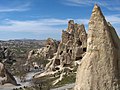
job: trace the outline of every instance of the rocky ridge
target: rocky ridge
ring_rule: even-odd
[[[77,71],[75,70],[74,70],[80,62],[80,61],[83,57],[85,55],[86,49],[87,43],[86,45],[87,40],[87,36],[84,25],[82,23],[81,25],[76,23],[75,24],[73,20],[70,20],[68,23],[68,27],[65,32],[63,29],[62,34],[62,39],[57,49],[56,53],[52,54],[55,55],[51,58],[48,58],[49,62],[46,66],[45,68],[45,72],[42,73],[38,75],[38,74],[34,76],[34,78],[38,78],[46,76],[51,76],[51,75],[55,77],[53,78],[57,78],[53,83],[53,85],[57,84],[59,82],[63,79],[65,75],[67,75],[73,71]]]

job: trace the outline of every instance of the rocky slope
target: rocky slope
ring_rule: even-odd
[[[120,90],[120,69],[120,48],[120,43],[119,38],[116,33],[115,29],[113,28],[111,24],[106,21],[105,18],[102,13],[99,6],[95,5],[93,10],[92,13],[89,23],[89,27],[87,43],[87,50],[86,54],[81,61],[81,63],[79,67],[78,68],[75,87],[74,90]]]
[[[11,52],[8,48],[2,47],[0,47],[0,61],[1,59],[0,64],[0,81],[1,85],[3,85],[7,83],[10,83],[14,85],[18,85],[15,79],[11,73],[10,73],[6,67],[7,67],[7,64],[11,64],[9,65],[13,64],[14,61],[13,56],[13,52]]]
[[[59,41],[54,40],[50,38],[49,37],[46,41],[45,46],[39,49],[35,49],[31,50],[28,54],[27,60],[25,65],[30,66],[32,66],[34,68],[36,66],[40,67],[44,69],[46,64],[48,61],[47,60],[52,58],[54,55],[55,52],[56,54],[58,46],[59,42]]]

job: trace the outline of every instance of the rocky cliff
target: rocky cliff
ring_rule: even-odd
[[[84,25],[83,24],[79,25],[79,24],[73,22],[75,21],[71,20],[68,22],[68,27],[66,31],[63,30],[62,33],[62,39],[59,45],[56,55],[51,59],[49,64],[47,65],[46,69],[49,70],[47,69],[51,70],[55,70],[55,68],[59,66],[60,67],[56,69],[60,69],[65,66],[69,66],[75,61],[80,61],[84,55],[86,51],[86,46],[87,36]]]
[[[78,68],[77,72],[76,83],[74,90],[120,90],[120,54],[120,43],[119,38],[117,35],[115,30],[110,23],[108,23],[103,15],[99,6],[95,5],[93,10],[92,13],[89,23],[88,37],[87,42],[87,51],[85,55],[81,61],[81,63]]]

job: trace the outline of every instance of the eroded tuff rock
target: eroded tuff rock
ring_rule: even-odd
[[[39,49],[35,50],[31,50],[28,55],[28,60],[32,58],[33,57],[38,56],[42,56],[47,59],[48,58],[52,58],[54,53],[57,52],[58,44],[58,42],[57,41],[50,38],[48,38],[46,42],[46,43],[45,47],[43,47]]]
[[[106,22],[105,18],[102,13],[99,6],[95,5],[93,10],[92,13],[89,23],[89,27],[87,43],[87,51],[85,55],[81,61],[81,63],[79,67],[78,67],[76,83],[74,90],[120,90],[120,81],[119,83],[120,75],[120,43],[119,38],[116,33],[115,29],[109,24],[111,23]]]
[[[1,46],[0,47],[0,61],[6,63],[12,64],[16,61],[14,57],[14,55],[15,57],[14,52],[12,52],[9,48]]]
[[[39,49],[32,50],[29,52],[27,60],[26,65],[33,65],[33,67],[35,62],[37,67],[37,65],[43,67],[45,66],[42,64],[45,64],[45,62],[47,59],[51,59],[54,55],[55,52],[56,54],[59,42],[53,39],[49,38],[46,40],[46,42],[45,47],[43,47]]]
[[[46,70],[54,70],[56,66],[59,66],[59,64],[61,68],[65,66],[70,65],[72,62],[73,64],[73,61],[81,60],[84,55],[84,54],[86,51],[86,45],[87,35],[83,24],[81,25],[80,25],[76,23],[75,24],[73,20],[70,20],[68,23],[68,27],[66,31],[63,30],[62,33],[62,39],[59,45],[56,55],[52,58],[50,62],[46,68]]]
[[[8,64],[12,65],[13,64],[15,60],[14,57],[14,53],[6,47],[0,47],[0,84],[2,85],[8,83],[10,83],[14,85],[18,85],[15,79],[11,73],[10,73],[6,67],[7,67],[7,63]]]
[[[14,85],[18,85],[15,79],[11,73],[9,72],[8,71],[5,67],[5,65],[4,64],[0,62],[0,84],[3,85],[7,83],[10,83]]]
[[[83,24],[79,25],[79,24],[73,22],[75,21],[71,20],[68,23],[68,27],[66,31],[63,30],[62,33],[62,39],[58,47],[57,51],[54,55],[53,58],[49,59],[51,58],[47,59],[49,60],[49,63],[46,65],[45,72],[44,72],[39,75],[35,75],[34,77],[36,78],[50,75],[54,75],[58,73],[59,73],[59,77],[53,84],[53,85],[57,83],[63,79],[64,75],[68,74],[73,71],[75,67],[74,67],[76,63],[78,64],[84,55],[85,55],[87,43],[87,35]]]

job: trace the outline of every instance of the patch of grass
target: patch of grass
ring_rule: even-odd
[[[64,76],[63,80],[56,84],[54,87],[55,88],[63,86],[66,84],[74,83],[76,79],[76,74],[74,73],[72,73],[69,75]]]
[[[52,89],[52,82],[57,78],[49,78],[53,76],[47,76],[45,77],[34,79],[33,78],[32,85],[33,83],[32,87],[36,90],[50,90],[51,87]]]

